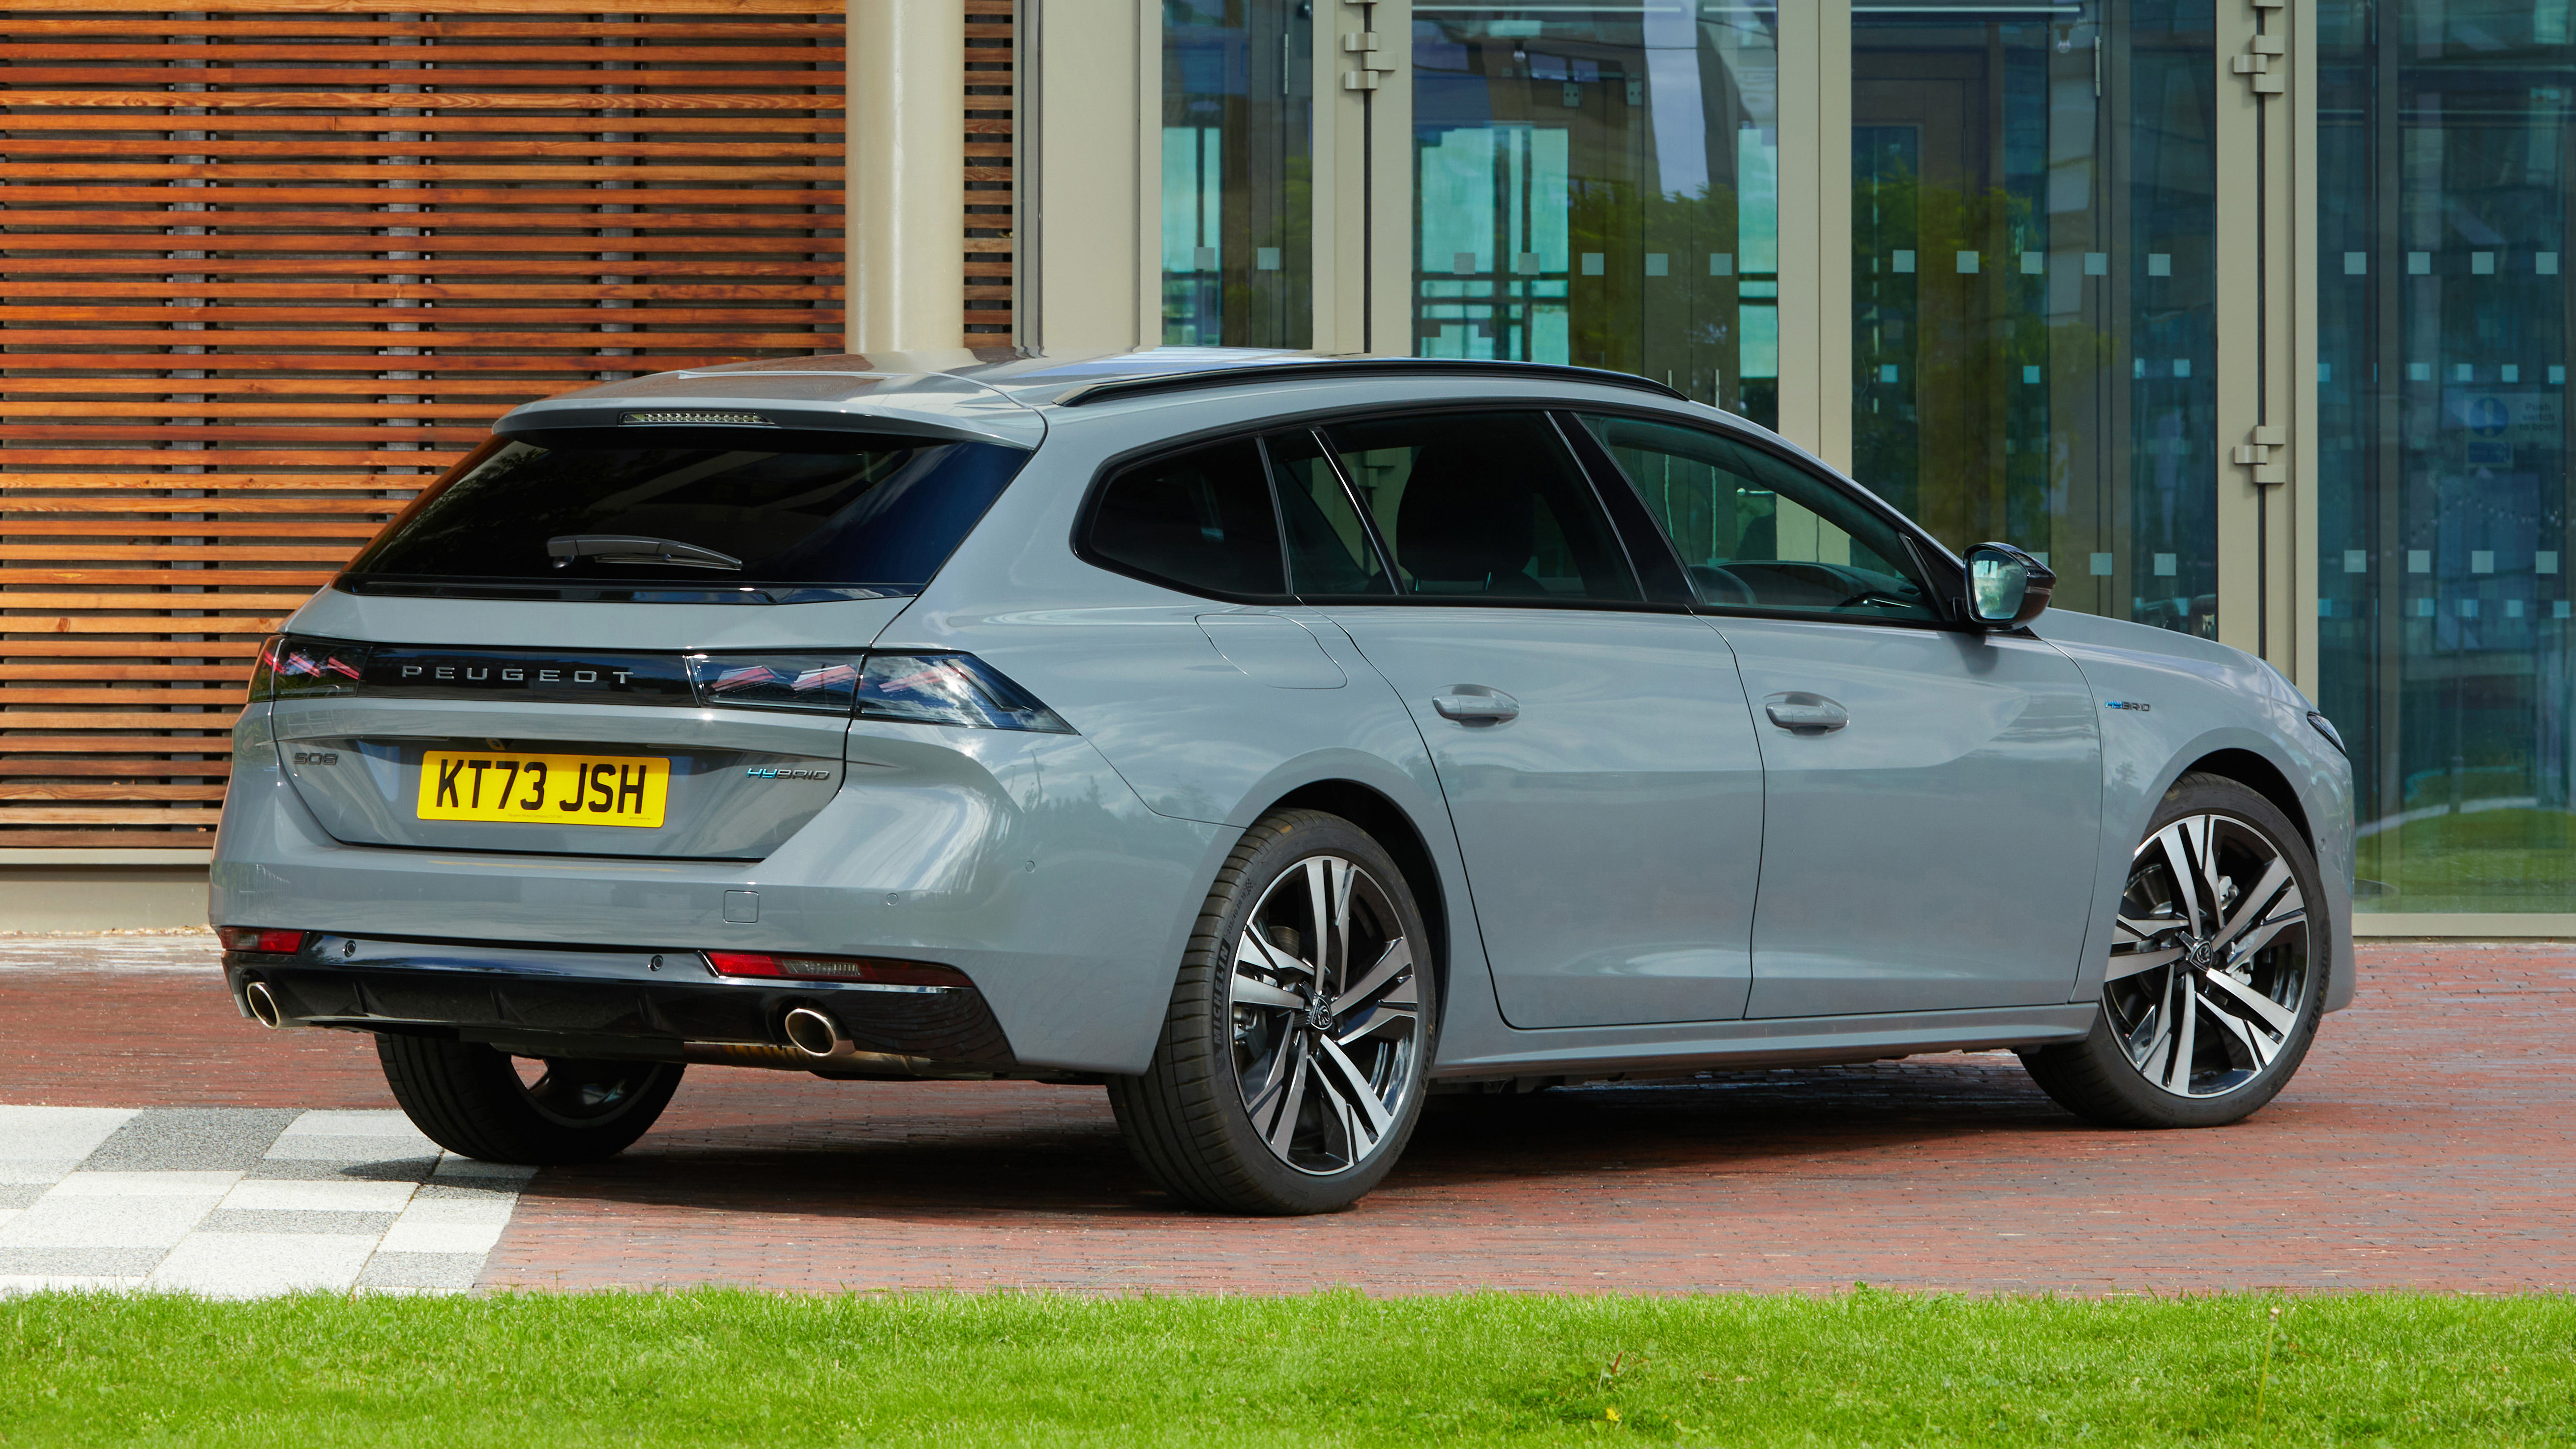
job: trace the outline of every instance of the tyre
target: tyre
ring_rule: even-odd
[[[1261,818],[1231,853],[1196,923],[1151,1064],[1142,1076],[1113,1078],[1108,1095],[1138,1163],[1178,1200],[1201,1209],[1254,1214],[1306,1214],[1344,1209],[1377,1184],[1399,1156],[1420,1114],[1436,1019],[1435,983],[1418,906],[1390,855],[1359,827],[1340,817],[1308,810],[1282,810]]]
[[[2303,1060],[2317,1030],[2333,961],[2317,866],[2304,840],[2278,808],[2248,787],[2221,776],[2188,773],[2166,793],[2132,859],[2119,907],[2099,1016],[2085,1040],[2026,1051],[2022,1060],[2044,1091],[2076,1114],[2107,1125],[2150,1127],[2218,1126],[2241,1120],[2276,1097]]]
[[[545,1060],[536,1081],[525,1081],[513,1059],[489,1046],[379,1033],[376,1043],[382,1068],[399,1105],[419,1131],[458,1155],[494,1162],[544,1167],[604,1161],[632,1144],[659,1118],[685,1070],[678,1063]]]

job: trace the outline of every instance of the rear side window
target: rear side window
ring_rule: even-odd
[[[1279,528],[1259,446],[1247,438],[1152,460],[1115,475],[1097,498],[1083,536],[1084,552],[1097,561],[1191,592],[1274,596],[1286,594]]]
[[[1410,417],[1335,426],[1327,432],[1392,553],[1400,593],[1423,597],[1498,598],[1539,601],[1638,601],[1643,597],[1606,512],[1549,419],[1535,411]]]
[[[1028,452],[992,444],[869,434],[786,430],[613,428],[536,432],[511,439],[380,537],[350,567],[352,586],[401,581],[512,581],[561,585],[617,583],[729,591],[772,585],[804,585],[908,592],[926,584],[1026,461]]]

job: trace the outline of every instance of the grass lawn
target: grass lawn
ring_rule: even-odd
[[[21,1445],[1108,1445],[1600,1443],[1607,1438],[1686,1445],[2002,1443],[2562,1444],[2576,1436],[2576,1299],[2383,1296],[2092,1301],[1908,1296],[1863,1290],[1831,1298],[1361,1297],[1079,1299],[1023,1295],[797,1298],[728,1291],[413,1299],[307,1297],[232,1305],[177,1297],[40,1295],[0,1301],[0,1444]]]

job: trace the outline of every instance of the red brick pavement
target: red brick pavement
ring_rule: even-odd
[[[1824,1289],[1860,1281],[1916,1288],[2112,1292],[2385,1286],[2491,1291],[2576,1286],[2576,952],[2562,946],[2366,946],[2361,1004],[2333,1018],[2290,1092],[2245,1125],[2206,1132],[2118,1133],[2080,1125],[2040,1096],[2009,1057],[1930,1057],[1870,1067],[1737,1074],[1688,1084],[1592,1088],[1509,1101],[1436,1101],[1404,1164],[1352,1214],[1305,1220],[1229,1220],[1177,1212],[1128,1166],[1098,1090],[1011,1084],[842,1085],[782,1074],[695,1069],[657,1131],[612,1164],[540,1174],[486,1271],[486,1283],[567,1287],[724,1281],[797,1289],[935,1286],[1253,1292],[1353,1283],[1375,1291]],[[262,1031],[233,1019],[212,978],[124,976],[41,981],[0,973],[0,1103],[388,1106],[363,1039]]]

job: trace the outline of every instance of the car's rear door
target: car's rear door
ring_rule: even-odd
[[[2074,663],[2035,636],[1951,628],[1932,560],[1889,517],[1830,478],[1751,441],[1661,420],[1593,414],[1582,419],[1671,536],[1708,619],[1731,645],[1753,707],[1765,766],[1764,836],[1749,1016],[1785,1017],[2043,1004],[2063,1001],[2082,949],[2099,846],[2101,759],[2092,697]]]
[[[1329,445],[1392,564],[1366,593],[1347,582],[1299,583],[1299,593],[1341,626],[1402,697],[1426,739],[1451,811],[1504,1017],[1519,1028],[1720,1020],[1743,1015],[1761,826],[1761,766],[1743,690],[1725,646],[1682,606],[1647,603],[1619,537],[1552,416],[1538,411],[1434,412],[1329,427]],[[1327,506],[1341,485],[1318,457],[1299,473]],[[1297,487],[1282,480],[1296,559]]]

